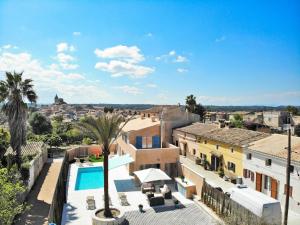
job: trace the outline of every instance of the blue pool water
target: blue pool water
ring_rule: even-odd
[[[88,168],[79,168],[78,171],[76,181],[75,190],[83,190],[94,189],[103,188],[104,184],[103,173],[103,167],[90,167]]]

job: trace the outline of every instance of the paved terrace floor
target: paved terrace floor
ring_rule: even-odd
[[[23,214],[18,219],[15,223],[15,225],[48,225],[48,215],[54,192],[60,170],[62,164],[62,160],[56,159],[52,162],[46,162],[40,174],[28,196],[27,196],[29,205],[32,205],[31,209]]]
[[[220,176],[212,171],[206,170],[201,166],[196,164],[195,163],[194,161],[183,156],[180,156],[180,161],[181,163],[200,175],[205,178],[205,179],[208,183],[212,183],[222,188],[225,193],[228,189],[229,189],[235,186],[234,184],[219,177]]]
[[[170,224],[177,225],[183,225],[187,224],[192,225],[217,224],[217,221],[207,212],[199,207],[192,201],[183,197],[180,193],[175,190],[174,186],[167,184],[171,187],[173,196],[178,199],[181,203],[179,207],[175,209],[174,204],[172,200],[166,201],[165,206],[151,207],[149,206],[146,195],[141,192],[139,187],[137,187],[133,177],[128,175],[128,171],[125,166],[109,170],[109,192],[111,200],[113,206],[124,210],[127,221],[123,224],[142,225],[166,225]],[[64,207],[63,218],[62,225],[88,225],[92,224],[91,217],[94,211],[86,209],[86,197],[92,194],[95,198],[97,208],[103,207],[103,188],[77,191],[75,191],[75,186],[78,166],[75,164],[70,165],[68,183],[67,202]],[[121,206],[118,193],[122,192],[126,194],[130,206]],[[138,207],[139,204],[143,204],[145,212],[143,213],[139,212]],[[99,166],[102,164],[93,164]]]

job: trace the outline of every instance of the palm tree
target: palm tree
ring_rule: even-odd
[[[22,160],[21,157],[21,146],[26,144],[26,120],[28,107],[24,100],[27,99],[31,103],[36,103],[37,96],[33,88],[32,80],[28,79],[22,80],[23,72],[17,73],[6,72],[6,80],[0,81],[0,103],[3,103],[2,109],[7,117],[8,119],[9,129],[11,138],[9,143],[16,154],[16,160],[19,170],[21,167]]]
[[[105,207],[104,208],[104,217],[112,217],[111,211],[109,207],[108,180],[108,157],[110,153],[110,148],[113,142],[117,139],[120,134],[122,129],[128,121],[128,120],[120,126],[123,120],[122,116],[117,115],[113,115],[109,116],[107,115],[103,115],[97,118],[88,117],[79,123],[79,127],[88,135],[95,140],[97,140],[98,144],[102,145],[102,149],[104,157],[104,202]]]
[[[186,109],[189,111],[187,112],[191,112],[194,113],[196,108],[196,103],[197,105],[196,101],[196,97],[195,96],[191,94],[192,95],[187,96],[186,99]]]

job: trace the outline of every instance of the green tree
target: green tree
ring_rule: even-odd
[[[63,143],[63,142],[60,136],[56,134],[52,134],[47,140],[47,143],[50,147],[51,149],[53,146],[57,148],[58,147]]]
[[[26,189],[23,184],[20,180],[21,177],[19,173],[16,169],[17,168],[12,168],[9,170],[6,168],[0,168],[0,224],[7,225],[8,225],[12,224],[13,220],[16,215],[21,213],[26,209],[26,205],[21,202],[20,200],[20,196],[24,193]]]
[[[23,73],[15,73],[6,72],[6,80],[0,81],[0,103],[3,103],[2,109],[5,113],[8,119],[9,129],[11,138],[10,139],[10,144],[12,148],[16,153],[16,160],[19,170],[21,167],[22,162],[21,155],[21,146],[26,144],[26,120],[28,107],[24,100],[26,99],[32,103],[36,103],[37,96],[33,88],[32,79],[27,79],[23,80],[22,77]]]
[[[197,101],[196,103],[196,98],[195,96],[191,94],[192,95],[187,96],[186,99],[186,106],[185,106],[188,112],[195,113],[196,109]]]
[[[294,115],[297,115],[298,113],[298,108],[294,106],[289,105],[289,106],[286,107],[286,110]]]
[[[195,113],[199,115],[200,117],[200,121],[204,121],[204,120],[206,113],[206,109],[203,105],[199,103],[199,104],[196,105]]]
[[[110,148],[112,144],[117,138],[121,132],[122,128],[127,122],[125,122],[121,128],[120,125],[122,121],[122,117],[117,115],[109,116],[104,115],[97,118],[90,117],[79,123],[79,127],[89,135],[90,135],[92,139],[97,140],[98,144],[102,145],[104,158],[104,215],[106,217],[112,217],[111,211],[109,207],[108,180],[108,157],[110,153]]]
[[[186,105],[185,107],[187,111],[191,113],[198,114],[200,117],[200,121],[203,121],[206,113],[206,109],[201,103],[197,104],[195,95],[190,94],[192,95],[187,96],[186,99]]]
[[[66,133],[67,139],[67,143],[70,144],[81,143],[83,138],[83,136],[81,132],[79,132],[81,131],[75,128],[71,128],[73,129],[67,131]]]
[[[104,112],[106,113],[110,112],[108,113],[112,113],[114,111],[113,107],[104,107]]]
[[[30,115],[28,123],[29,121],[29,123],[32,128],[33,133],[36,134],[40,135],[43,134],[48,134],[52,132],[52,127],[51,123],[45,116],[40,113],[36,112],[34,112]]]
[[[0,163],[1,161],[1,160],[5,154],[7,149],[9,146],[9,138],[10,140],[9,133],[7,131],[2,128],[0,128]]]
[[[240,114],[236,114],[232,117],[234,118],[230,120],[231,126],[235,127],[236,128],[242,128],[243,126],[243,118]]]

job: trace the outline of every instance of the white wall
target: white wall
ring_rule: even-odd
[[[31,166],[29,170],[30,176],[29,175],[28,186],[28,191],[30,191],[32,187],[33,186],[35,181],[39,175],[46,161],[47,161],[48,155],[46,146],[44,146],[41,153],[38,154],[30,163]]]
[[[285,203],[284,186],[286,183],[286,161],[283,159],[275,157],[261,153],[245,149],[244,152],[243,161],[244,169],[248,169],[255,173],[256,172],[272,177],[279,181],[278,188],[278,199],[281,203],[282,207],[283,207]],[[295,162],[291,162],[294,167],[294,171],[291,175],[290,184],[293,187],[292,196],[290,199],[290,203],[289,208],[293,211],[300,213],[300,163],[296,164]],[[246,178],[248,179],[243,178],[244,183],[250,187],[254,189],[256,188],[255,183],[256,185],[256,178],[252,183],[251,178]],[[272,165],[267,167],[264,160],[268,158],[272,159]],[[250,160],[247,159],[247,153],[252,153],[252,159]],[[262,180],[262,186],[263,184],[263,178]],[[262,190],[263,192],[263,185]]]

